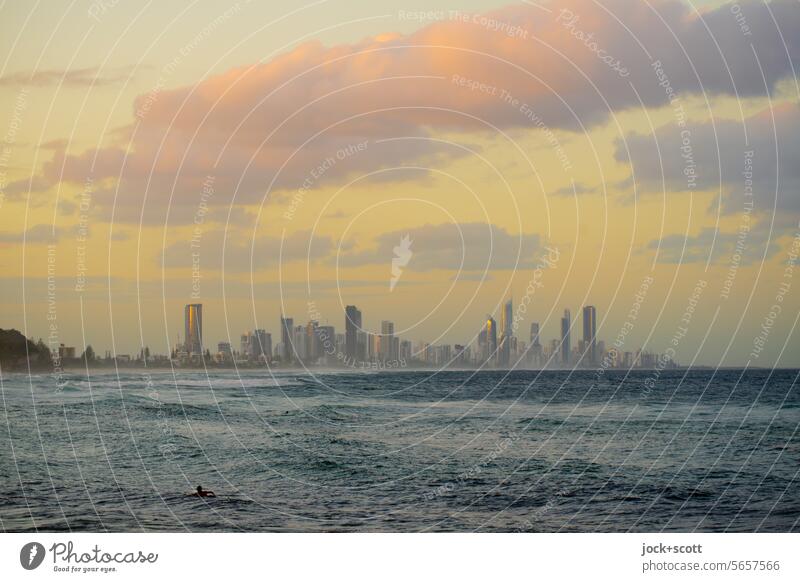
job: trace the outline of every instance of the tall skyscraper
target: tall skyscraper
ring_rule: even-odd
[[[540,327],[538,322],[532,322],[530,328],[530,359],[533,364],[538,365],[542,365],[542,346],[540,340]]]
[[[185,351],[190,355],[202,355],[202,304],[187,304],[185,307]]]
[[[486,349],[485,360],[496,359],[497,357],[497,325],[495,320],[490,316],[488,316],[485,326],[486,336]]]
[[[284,364],[292,362],[294,360],[293,337],[293,318],[285,318],[281,315],[281,334],[282,350],[281,359]]]
[[[381,323],[380,350],[379,356],[382,361],[387,361],[395,359],[398,357],[394,353],[394,322],[384,320]]]
[[[347,305],[345,311],[345,317],[346,355],[349,359],[354,360],[364,359],[359,352],[359,335],[362,325],[362,315],[355,305]]]
[[[561,320],[561,345],[562,363],[565,365],[569,365],[570,361],[571,347],[570,335],[571,319],[571,315],[569,309],[564,309],[564,316]]]
[[[502,333],[500,340],[500,348],[498,356],[498,361],[500,366],[507,367],[510,363],[511,348],[513,331],[512,327],[513,317],[513,303],[510,297],[503,307],[501,315]]]
[[[596,328],[596,310],[594,306],[585,306],[583,309],[583,337],[585,348],[588,353],[589,361],[592,365],[597,363],[597,351]]]

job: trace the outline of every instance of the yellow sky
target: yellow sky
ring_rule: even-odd
[[[447,73],[498,85],[492,71],[502,65],[436,48],[422,65],[413,49],[380,54],[382,43],[398,43],[394,36],[358,46],[366,38],[394,31],[418,44],[461,40],[457,21],[426,31],[426,23],[401,17],[396,7],[323,4],[270,25],[292,8],[243,3],[222,7],[136,9],[123,3],[96,14],[37,9],[32,17],[21,7],[3,23],[4,66],[0,71],[0,167],[3,189],[0,211],[0,264],[3,274],[0,326],[44,338],[53,322],[63,343],[131,354],[143,344],[163,354],[182,331],[184,303],[203,302],[205,345],[227,340],[236,344],[242,331],[262,326],[276,335],[282,310],[302,323],[309,318],[309,300],[329,323],[343,329],[343,305],[357,303],[368,328],[379,329],[381,319],[392,319],[407,339],[459,343],[474,337],[486,313],[496,314],[509,293],[519,305],[547,248],[558,250],[558,261],[544,271],[518,335],[527,341],[529,322],[541,322],[545,339],[556,338],[562,309],[596,304],[601,337],[610,341],[624,323],[644,277],[655,278],[627,346],[663,351],[673,336],[698,281],[708,282],[677,353],[681,363],[798,366],[798,282],[785,270],[799,226],[795,190],[756,191],[757,211],[745,219],[735,204],[718,213],[717,206],[743,189],[743,176],[734,174],[689,192],[668,179],[664,191],[644,175],[630,181],[632,164],[619,158],[629,137],[674,130],[674,109],[640,87],[646,108],[621,100],[604,116],[580,98],[592,85],[576,86],[547,51],[531,56],[546,81],[574,104],[585,128],[558,121],[544,130],[526,117],[524,105],[552,113],[546,92],[524,92],[535,82],[504,72],[519,104],[461,87]],[[699,133],[744,122],[754,133],[772,109],[799,103],[796,81],[784,76],[772,92],[685,91],[679,99],[692,128],[695,148],[710,149]],[[301,108],[320,94],[328,101],[310,106],[293,123],[312,132],[270,139],[272,109],[254,107],[244,126],[235,127],[236,109],[304,67],[361,46],[345,67],[316,77],[280,106]],[[616,92],[601,64],[548,16],[512,7],[491,17],[508,25],[518,15],[551,43],[562,42],[604,96]],[[387,114],[364,111],[375,101],[369,79],[417,72],[424,75],[444,71],[445,79],[406,82],[382,93],[378,105],[398,108]],[[413,254],[398,286],[390,291],[392,248],[404,234],[411,234]],[[753,342],[777,302],[782,314],[771,323],[765,351],[753,358]],[[587,14],[580,22],[602,42],[604,25]],[[501,3],[460,3],[464,12],[486,13]],[[271,188],[274,161],[295,155]],[[736,254],[736,237],[744,219],[749,227],[741,257]],[[264,62],[259,82],[249,85],[245,67]],[[516,55],[519,49],[504,37],[494,53]],[[757,150],[754,172],[777,171],[758,164],[770,156]],[[152,106],[137,123],[136,111],[150,94]],[[251,163],[235,196],[240,161]],[[410,108],[418,96],[435,111]],[[182,109],[178,105],[189,87],[198,87]],[[340,102],[334,92],[344,87],[353,92]],[[321,40],[325,49],[303,46],[310,39]],[[441,113],[443,102],[460,112]],[[158,125],[167,110],[173,122]],[[202,182],[212,177],[205,198]],[[165,188],[174,173],[176,189]],[[717,245],[709,261],[709,240]]]

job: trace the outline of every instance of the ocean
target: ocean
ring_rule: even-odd
[[[60,384],[50,375],[3,374],[0,439],[0,527],[8,532],[253,531],[296,532],[645,532],[678,531],[784,532],[800,530],[800,400],[797,370],[699,370],[575,372],[499,371],[284,372],[219,370],[143,370],[70,372]],[[198,484],[217,493],[214,499],[186,496]]]

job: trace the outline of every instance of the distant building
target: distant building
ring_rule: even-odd
[[[469,364],[470,360],[470,347],[458,344],[455,344],[454,348],[455,352],[455,358],[453,364],[457,366],[465,366]]]
[[[513,321],[513,306],[512,299],[509,298],[503,307],[501,314],[501,333],[498,357],[498,364],[502,367],[508,367],[510,363],[510,358],[512,350],[512,343],[511,339],[513,335],[512,323]]]
[[[295,360],[293,345],[293,318],[286,318],[282,316],[281,319],[281,345],[282,349],[281,354],[281,359],[284,364],[290,363]]]
[[[317,337],[319,356],[327,366],[335,363],[337,359],[337,353],[336,334],[333,326],[318,326],[315,330]]]
[[[369,361],[377,361],[379,358],[380,346],[380,342],[381,338],[379,334],[375,334],[367,332],[367,355],[366,359]]]
[[[229,362],[233,360],[233,356],[231,344],[228,342],[219,342],[217,346],[218,359],[223,362]]]
[[[561,320],[561,360],[564,365],[569,365],[571,357],[571,342],[570,338],[571,316],[569,309],[564,309],[564,315]]]
[[[487,316],[487,318],[484,329],[485,333],[485,343],[484,348],[483,359],[486,363],[491,360],[496,362],[498,342],[497,329],[497,325],[495,320],[491,316]]]
[[[299,325],[294,327],[292,338],[292,345],[294,349],[294,358],[299,361],[304,361],[309,357],[306,350],[306,326]]]
[[[319,336],[317,331],[319,326],[317,320],[312,320],[307,323],[305,333],[305,357],[310,362],[315,362],[321,355],[321,348]]]
[[[345,311],[345,325],[346,347],[346,355],[351,361],[356,360],[363,359],[363,352],[360,348],[359,333],[362,327],[362,315],[355,305],[347,305]],[[366,337],[363,342],[366,343]]]
[[[392,321],[381,321],[381,332],[379,350],[379,359],[382,361],[397,360],[397,354],[395,349],[394,324]]]
[[[538,322],[533,322],[530,326],[530,342],[531,346],[529,351],[531,362],[537,366],[542,364],[542,346],[540,340],[540,326]]]
[[[412,357],[412,342],[408,340],[402,340],[399,344],[399,359],[409,363]]]
[[[583,339],[585,352],[588,356],[589,362],[593,365],[597,364],[598,359],[597,354],[596,323],[596,310],[594,306],[585,306],[583,309]]]
[[[249,331],[240,336],[240,352],[241,358],[245,359],[249,359],[252,355],[252,335]]]
[[[272,341],[271,334],[262,329],[256,329],[253,334],[252,339],[251,350],[255,358],[261,360],[268,362],[272,360]]]
[[[60,360],[65,360],[74,359],[76,356],[76,347],[65,346],[64,344],[60,344],[58,351],[58,355]]]
[[[191,356],[195,355],[200,356],[203,350],[202,337],[202,304],[189,304],[185,306],[185,341],[184,350]]]

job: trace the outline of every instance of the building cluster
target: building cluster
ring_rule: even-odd
[[[293,318],[282,315],[280,319],[280,336],[274,344],[272,335],[262,328],[242,334],[238,347],[226,342],[219,342],[214,353],[203,347],[203,313],[201,304],[186,305],[184,312],[184,339],[172,353],[172,363],[180,365],[204,362],[221,364],[254,364],[284,367],[307,366],[341,367],[373,369],[417,367],[486,368],[533,368],[537,369],[582,368],[654,368],[663,360],[663,356],[639,350],[624,351],[614,347],[607,350],[605,342],[597,338],[597,312],[595,306],[585,306],[582,311],[582,333],[577,341],[572,341],[576,331],[569,309],[565,310],[561,321],[561,336],[544,344],[541,339],[539,322],[530,322],[528,342],[515,335],[519,322],[514,316],[512,299],[502,305],[499,325],[492,316],[488,316],[473,341],[468,344],[433,344],[402,339],[395,331],[394,321],[381,321],[380,333],[364,330],[362,312],[354,305],[347,305],[344,312],[344,333],[337,333],[335,326],[321,324],[316,318],[296,326]],[[676,367],[675,363],[669,360],[668,367]]]

